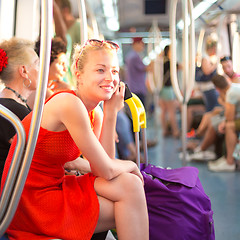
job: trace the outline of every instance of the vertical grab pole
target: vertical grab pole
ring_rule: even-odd
[[[39,79],[37,89],[34,107],[33,111],[31,124],[28,136],[28,141],[26,146],[25,155],[23,156],[22,165],[12,193],[8,208],[2,221],[0,230],[1,230],[0,234],[3,234],[11,222],[17,208],[23,189],[28,173],[35,148],[39,131],[43,108],[46,93],[48,78],[50,60],[51,38],[52,28],[51,30],[53,17],[52,14],[53,10],[52,9],[53,4],[52,0],[41,0],[42,5],[41,10],[41,33],[40,66]]]
[[[173,88],[177,98],[182,105],[182,110],[181,114],[182,118],[182,146],[183,152],[182,165],[185,166],[186,164],[186,144],[187,122],[187,103],[190,98],[194,83],[195,79],[195,40],[194,23],[193,19],[192,12],[193,7],[192,0],[182,0],[183,11],[184,15],[183,17],[184,21],[183,38],[183,80],[182,93],[178,83],[177,77],[176,62],[177,64],[176,57],[176,28],[175,30],[176,22],[176,12],[177,0],[171,0],[171,8],[172,10],[170,16],[170,36],[172,45],[171,46],[171,56],[170,63],[171,67],[170,71]],[[188,21],[190,21],[190,37],[188,31]],[[189,9],[189,17],[188,14],[188,7]],[[188,43],[190,38],[190,44]]]
[[[90,20],[93,30],[93,36],[95,39],[99,39],[99,30],[95,15],[94,14],[91,8],[87,2],[86,3],[86,12],[88,12]]]
[[[170,31],[171,47],[170,70],[171,79],[173,88],[177,98],[181,104],[183,101],[183,97],[178,83],[176,65],[177,62],[176,57],[176,28],[175,30],[176,22],[176,8],[178,0],[172,0],[170,8],[173,11],[170,11]]]
[[[87,22],[86,11],[85,2],[84,0],[80,0],[76,2],[78,3],[79,16],[81,21],[80,27],[81,39],[81,44],[84,44],[88,39],[88,35]]]
[[[203,41],[205,33],[205,29],[203,27],[200,31],[199,38],[198,38],[197,53],[197,67],[201,67],[202,55],[202,49]]]
[[[163,83],[163,59],[161,55],[160,57],[160,48],[161,50],[160,44],[162,40],[162,36],[159,27],[158,29],[157,21],[153,21],[152,25],[149,31],[149,38],[152,37],[150,38],[154,41],[149,41],[148,46],[148,55],[149,57],[151,52],[152,52],[157,55],[156,56],[153,61],[154,66],[154,70],[152,74],[152,72],[148,72],[147,74],[147,78],[149,82],[150,88],[153,94],[154,110],[154,125],[155,129],[156,129],[159,122],[158,115],[159,111],[158,101],[159,103],[159,93],[162,87]]]
[[[183,57],[183,72],[182,91],[183,95],[182,108],[181,114],[182,118],[181,124],[182,128],[182,137],[181,135],[182,141],[183,156],[182,163],[184,167],[186,164],[186,141],[187,125],[186,127],[187,119],[187,109],[186,94],[186,90],[188,79],[188,73],[187,73],[189,65],[188,46],[188,7],[187,0],[182,0],[182,9],[184,22],[183,35],[183,47],[182,51]]]

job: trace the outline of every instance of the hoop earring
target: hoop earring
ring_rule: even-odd
[[[24,79],[23,84],[26,88],[29,88],[31,84],[31,81],[28,77]],[[27,80],[30,82],[26,85],[25,81],[26,82],[26,80]]]

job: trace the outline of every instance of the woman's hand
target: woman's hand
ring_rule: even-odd
[[[112,96],[109,100],[105,101],[104,102],[104,107],[103,111],[109,111],[111,114],[114,111],[118,112],[118,111],[124,107],[124,102],[125,84],[122,82],[120,82],[120,83],[116,90],[113,94]]]
[[[88,161],[80,157],[78,157],[78,158],[72,161],[65,163],[64,168],[64,169],[69,170],[76,170],[80,172],[81,174],[85,174],[91,172],[91,170],[90,165]]]
[[[224,134],[225,132],[225,121],[221,122],[218,126],[218,130],[219,132],[220,133]]]

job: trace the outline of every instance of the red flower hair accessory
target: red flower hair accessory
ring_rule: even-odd
[[[0,73],[3,69],[3,67],[7,68],[6,67],[8,63],[7,58],[8,60],[8,58],[5,51],[4,50],[0,48]]]

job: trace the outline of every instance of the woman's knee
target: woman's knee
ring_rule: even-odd
[[[130,173],[123,173],[118,176],[119,179],[118,180],[120,187],[121,190],[123,194],[123,197],[126,193],[127,195],[132,194],[139,194],[143,192],[143,186],[142,182],[139,177],[134,174]]]
[[[143,186],[142,182],[139,177],[134,174],[130,173],[122,173],[115,178],[109,181],[106,180],[102,178],[97,178],[95,181],[95,190],[98,195],[108,199],[114,202],[117,202],[122,200],[128,196],[134,195],[139,196],[144,193]]]

